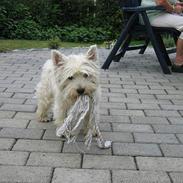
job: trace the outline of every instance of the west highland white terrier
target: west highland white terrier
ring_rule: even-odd
[[[99,119],[99,98],[100,93],[99,76],[98,58],[97,49],[96,45],[92,45],[89,49],[86,54],[71,55],[67,56],[54,49],[51,53],[51,59],[44,64],[41,76],[41,81],[37,84],[36,94],[38,101],[37,115],[40,122],[48,122],[48,112],[50,107],[53,106],[53,117],[57,126],[56,135],[61,137],[63,135],[67,138],[68,142],[75,141],[81,128],[85,136],[85,145],[89,148],[92,140],[92,136],[96,137],[97,144],[99,148],[111,148],[111,141],[105,141],[102,136],[98,125]],[[75,123],[76,125],[72,128],[69,124]]]
[[[63,54],[58,51],[54,50],[51,53],[51,59],[46,62],[43,67],[41,76],[41,80],[38,84],[36,90],[36,95],[38,100],[37,117],[40,122],[49,122],[48,115],[48,111],[51,106],[53,106],[53,117],[57,126],[61,126],[63,123],[71,106],[75,103],[79,96],[83,95],[87,95],[91,98],[95,98],[95,102],[99,103],[99,75],[98,58],[97,49],[96,45],[92,45],[89,49],[86,54],[71,55],[67,56]]]

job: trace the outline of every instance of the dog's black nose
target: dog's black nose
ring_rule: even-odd
[[[77,91],[78,94],[82,95],[84,92],[85,91],[84,88],[78,88]]]

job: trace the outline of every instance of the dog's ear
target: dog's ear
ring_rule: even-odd
[[[52,50],[51,53],[51,58],[54,64],[54,65],[59,66],[63,65],[64,62],[66,58],[66,56],[62,54],[58,51],[56,50]]]
[[[86,56],[87,54],[87,59],[89,60],[96,61],[98,58],[97,49],[97,45],[94,45],[90,46],[89,51],[88,49]]]

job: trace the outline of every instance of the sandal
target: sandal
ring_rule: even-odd
[[[181,66],[173,64],[171,68],[172,72],[183,73],[183,65],[179,65]]]

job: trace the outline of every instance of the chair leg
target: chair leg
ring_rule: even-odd
[[[166,61],[161,51],[161,48],[158,41],[157,40],[152,28],[151,24],[150,23],[147,15],[146,12],[142,12],[141,14],[146,28],[147,32],[148,35],[152,44],[156,54],[159,62],[162,69],[165,74],[171,74],[170,70],[167,65]]]
[[[130,30],[132,27],[134,23],[135,22],[138,15],[137,14],[133,14],[130,18],[126,26],[126,27],[121,33],[116,43],[110,53],[106,60],[102,66],[102,69],[108,69],[111,63],[120,47],[123,42],[128,34],[129,34]]]
[[[139,52],[139,54],[144,54],[145,51],[150,41],[148,40],[150,39],[146,39],[145,41],[145,45],[144,46]]]
[[[160,34],[158,33],[157,32],[156,37],[157,39],[161,48],[163,54],[165,59],[168,66],[169,66],[173,65],[171,63],[171,61],[166,50],[166,48],[164,44],[163,40]]]
[[[122,56],[123,58],[125,54],[130,43],[131,39],[131,35],[127,35],[127,37],[121,48],[119,52],[115,57],[113,61],[115,62],[119,62]]]

